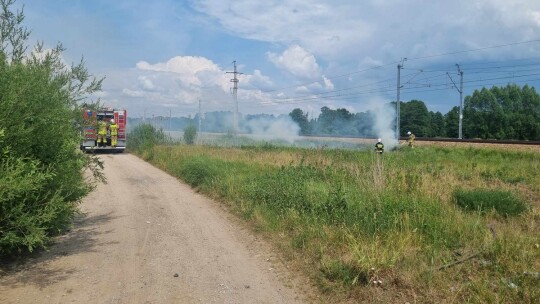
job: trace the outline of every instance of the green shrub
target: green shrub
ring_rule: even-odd
[[[218,170],[216,167],[216,160],[207,157],[201,156],[188,158],[187,160],[181,164],[179,172],[181,177],[189,184],[193,186],[199,186],[204,183],[209,181],[217,175]]]
[[[189,124],[184,130],[183,138],[185,142],[185,143],[190,145],[194,144],[197,134],[197,130],[195,126],[193,124]]]
[[[148,151],[152,150],[155,145],[162,144],[166,141],[166,137],[163,131],[158,129],[153,126],[149,124],[140,124],[135,127],[128,135],[129,139],[129,148],[141,153],[145,152],[149,153]]]
[[[453,193],[453,197],[458,206],[469,211],[478,211],[484,213],[494,210],[499,214],[505,216],[513,216],[518,215],[527,210],[527,204],[524,202],[510,191],[506,191],[485,189],[476,189],[470,190],[458,189]]]
[[[96,176],[100,176],[98,162],[79,151],[80,135],[78,127],[82,119],[80,103],[89,95],[101,88],[101,81],[92,77],[85,68],[83,61],[66,68],[62,61],[63,46],[58,45],[51,50],[45,51],[42,44],[38,44],[33,52],[26,52],[26,42],[29,33],[22,24],[24,17],[22,11],[15,13],[8,11],[15,1],[0,0],[2,22],[11,26],[0,27],[0,43],[3,47],[0,51],[0,110],[4,115],[0,115],[0,256],[13,255],[44,247],[52,235],[57,234],[69,226],[77,208],[77,203],[92,189],[92,184],[85,180],[83,173],[85,168],[90,168]]]

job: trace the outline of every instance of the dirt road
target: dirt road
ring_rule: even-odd
[[[251,234],[214,202],[192,191],[189,187],[132,155],[122,154],[118,155],[102,155],[108,183],[99,185],[97,189],[85,199],[81,207],[83,214],[77,219],[73,230],[58,239],[48,252],[37,254],[28,261],[0,274],[0,303],[298,303],[306,300],[294,287],[302,284],[299,279],[293,279],[283,264],[272,253],[268,246]]]

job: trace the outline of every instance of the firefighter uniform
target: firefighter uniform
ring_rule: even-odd
[[[112,121],[111,119],[111,125],[110,123],[109,127],[111,138],[111,143],[112,147],[116,147],[117,143],[118,130],[118,126],[113,119]]]
[[[98,147],[106,144],[107,126],[107,125],[103,120],[99,120],[101,121],[98,121],[98,132],[97,141]]]
[[[378,141],[375,145],[375,152],[381,156],[384,151],[384,145],[381,141],[381,139],[378,139]]]
[[[409,131],[407,134],[409,135],[408,139],[407,142],[408,140],[408,145],[410,148],[414,148],[415,135],[413,134]]]

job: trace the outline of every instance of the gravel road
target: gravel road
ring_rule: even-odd
[[[61,237],[45,252],[33,255],[30,259],[19,265],[13,265],[0,272],[0,303],[302,303],[306,298],[301,291],[305,280],[291,274],[266,243],[255,236],[217,203],[198,194],[181,182],[130,154],[100,155],[104,161],[107,184],[102,184],[84,200],[81,206],[82,214],[77,218],[73,230]]]

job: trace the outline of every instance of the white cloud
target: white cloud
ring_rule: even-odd
[[[123,94],[130,97],[143,97],[145,95],[144,91],[138,91],[125,88],[122,91]]]
[[[247,74],[241,75],[239,77],[240,82],[249,86],[251,86],[257,89],[266,90],[272,88],[274,85],[273,81],[267,76],[262,74],[261,70],[256,69],[251,75]]]
[[[347,63],[355,60],[362,61],[365,57],[376,61],[391,62],[404,57],[417,57],[445,53],[449,50],[456,50],[487,46],[534,39],[540,36],[540,24],[538,14],[540,10],[540,0],[467,0],[445,1],[403,0],[388,1],[376,0],[367,1],[347,0],[340,1],[326,0],[289,0],[263,1],[237,0],[233,2],[218,0],[201,0],[192,3],[192,7],[213,19],[232,34],[246,38],[285,45],[297,44],[307,49],[317,57]],[[491,50],[509,55],[515,54],[515,49]],[[475,56],[475,54],[466,54],[463,56]]]
[[[334,89],[334,85],[331,80],[324,75],[322,75],[323,81],[325,85],[325,88],[329,90],[333,90]]]
[[[314,79],[320,77],[320,68],[314,55],[310,53],[298,45],[292,45],[280,55],[273,53],[267,53],[268,59],[278,67],[287,71],[293,75],[305,79]]]
[[[225,89],[228,80],[225,76],[225,73],[217,65],[207,58],[194,56],[177,56],[163,63],[151,64],[145,61],[141,61],[136,64],[136,66],[139,70],[161,72],[168,72],[176,74],[177,79],[179,79],[182,85],[199,87],[203,85],[219,85]]]
[[[151,91],[156,89],[156,87],[153,82],[149,77],[145,76],[139,76],[138,79],[140,85],[143,89]]]
[[[107,76],[108,81],[104,85],[103,95],[106,103],[112,103],[113,96],[121,96],[125,107],[132,109],[139,113],[162,115],[168,114],[169,109],[173,109],[176,115],[186,115],[198,112],[198,101],[202,99],[203,111],[227,110],[233,110],[233,100],[230,91],[232,85],[230,81],[231,75],[226,73],[214,62],[204,57],[182,56],[176,56],[164,62],[151,63],[144,61],[139,61],[134,69],[118,71]],[[252,108],[256,108],[259,103],[271,100],[270,95],[263,91],[274,86],[273,81],[259,70],[254,70],[252,74],[248,73],[239,75],[240,87],[238,94],[239,103],[245,106],[240,108],[242,113],[254,112]]]

